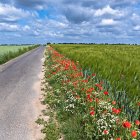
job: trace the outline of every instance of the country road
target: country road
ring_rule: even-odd
[[[9,62],[5,65],[4,66],[0,66],[0,140],[35,140],[33,126],[32,126],[34,122],[37,115],[37,111],[35,105],[34,106],[34,101],[38,100],[39,96],[39,90],[36,83],[39,83],[40,80],[39,75],[41,72],[43,54],[45,47],[40,47],[27,53],[23,55],[16,59]]]

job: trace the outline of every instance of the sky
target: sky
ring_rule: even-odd
[[[140,44],[140,0],[0,0],[0,44],[35,44],[51,42],[54,43],[65,43],[63,42],[76,43],[121,43],[134,44],[132,43]]]

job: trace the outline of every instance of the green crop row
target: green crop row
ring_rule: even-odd
[[[0,46],[0,65],[18,56],[26,52],[35,48],[39,46],[40,45],[35,45],[31,46]]]
[[[125,91],[129,97],[133,98],[134,97],[138,99],[140,99],[140,46],[130,45],[97,45],[93,45],[63,44],[53,44],[52,46],[58,51],[62,54],[71,59],[71,60],[78,61],[84,70],[89,70],[95,73],[101,79],[105,79],[109,81],[112,86],[114,90],[121,91]]]

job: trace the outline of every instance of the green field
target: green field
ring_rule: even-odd
[[[10,45],[12,46],[0,46],[0,64],[2,64],[10,60],[11,59],[16,57],[34,48],[38,46],[34,45],[36,46],[26,45],[14,46]]]
[[[63,44],[53,44],[52,46],[62,54],[63,54],[71,59],[75,61],[79,61],[79,62],[83,69],[89,69],[93,72],[97,74],[97,77],[100,77],[101,79],[105,79],[109,81],[114,90],[125,91],[130,98],[135,97],[140,100],[140,46],[132,45],[93,45]]]
[[[2,54],[6,53],[10,51],[13,52],[19,51],[18,50],[25,47],[29,47],[27,46],[0,46],[0,55],[4,55]]]

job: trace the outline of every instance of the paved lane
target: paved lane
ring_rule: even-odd
[[[34,121],[35,112],[34,107],[32,103],[37,97],[37,93],[35,92],[38,92],[33,89],[34,84],[39,81],[39,77],[38,76],[41,71],[41,67],[42,63],[41,59],[43,58],[44,47],[40,47],[27,53],[13,61],[7,62],[9,63],[2,67],[0,65],[0,140],[32,140],[33,138],[32,130],[31,125],[32,121]]]

